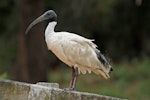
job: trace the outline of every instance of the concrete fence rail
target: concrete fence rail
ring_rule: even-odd
[[[41,82],[36,84],[31,84],[20,82],[10,80],[0,79],[0,100],[125,100],[127,99],[123,99],[114,97],[106,96],[95,94],[82,92],[72,91],[64,91],[63,89],[59,89],[59,84],[57,83],[45,83]]]

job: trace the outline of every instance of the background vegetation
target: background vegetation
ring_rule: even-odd
[[[94,38],[96,43],[103,54],[110,59],[111,62],[114,69],[113,73],[111,73],[111,79],[106,81],[106,80],[93,74],[91,75],[80,75],[78,81],[77,86],[77,90],[81,91],[85,91],[94,93],[126,98],[133,100],[150,100],[150,79],[149,81],[150,76],[149,72],[150,68],[150,24],[150,1],[148,0],[81,0],[14,0],[1,0],[0,3],[0,77],[3,78],[12,79],[26,82],[35,83],[39,81],[43,81],[56,82],[60,83],[60,88],[68,87],[71,76],[71,70],[64,64],[57,59],[52,53],[47,50],[44,39],[44,30],[47,24],[47,22],[35,26],[26,37],[24,34],[24,31],[31,21],[32,21],[46,10],[51,9],[55,10],[58,15],[58,24],[55,31],[66,31],[73,32],[88,38]]]

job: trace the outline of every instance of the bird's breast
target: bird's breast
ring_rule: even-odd
[[[63,62],[70,66],[72,66],[71,62],[68,61],[65,54],[64,53],[64,49],[62,44],[63,40],[61,37],[53,36],[49,37],[44,38],[46,39],[46,43],[49,51],[50,49],[57,57],[58,58]]]

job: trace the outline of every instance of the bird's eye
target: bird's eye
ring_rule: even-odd
[[[50,16],[50,13],[47,13],[47,16]]]

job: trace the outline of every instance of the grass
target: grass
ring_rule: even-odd
[[[108,80],[103,79],[103,78],[98,76],[94,74],[90,74],[82,75],[79,76],[77,82],[77,88],[75,88],[79,91],[82,91],[99,94],[104,95],[112,96],[122,98],[126,98],[130,100],[150,100],[150,82],[149,77],[150,79],[150,72],[149,74],[150,68],[150,62],[149,58],[145,58],[142,60],[133,60],[129,63],[130,62],[121,62],[123,63],[113,65],[114,67],[114,71],[110,74],[111,78]],[[72,69],[64,67],[66,68],[61,68],[54,71],[51,71],[49,74],[49,80],[52,82],[56,82],[60,84],[60,88],[65,88],[69,86],[69,84],[71,77],[71,70]]]

